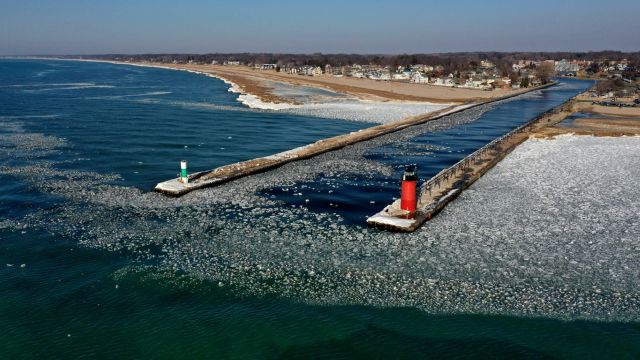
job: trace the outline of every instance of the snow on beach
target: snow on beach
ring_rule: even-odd
[[[222,77],[206,73],[204,75],[220,79],[230,86],[228,91],[240,94],[237,100],[252,109],[280,111],[305,116],[379,123],[387,123],[408,117],[425,114],[445,108],[454,104],[437,104],[425,102],[397,102],[365,101],[350,97],[343,99],[338,98],[337,93],[334,99],[327,97],[321,102],[313,102],[309,101],[302,104],[263,102],[259,97],[252,94],[243,93],[238,85]],[[282,92],[285,88],[288,96],[298,98],[307,95],[307,87],[285,84],[279,84],[277,89]]]
[[[377,101],[365,101],[352,97],[340,98],[341,94],[336,94],[332,97],[326,95],[323,102],[307,102],[303,104],[265,102],[255,95],[246,93],[236,84],[220,75],[195,70],[175,68],[163,65],[123,63],[111,61],[103,61],[109,63],[183,71],[202,75],[220,80],[229,85],[228,92],[238,93],[238,101],[249,108],[254,110],[279,111],[303,116],[360,121],[385,124],[408,117],[422,115],[449,107],[454,104],[440,104],[425,102]],[[295,98],[308,96],[307,92],[314,90],[307,87],[278,83],[274,88],[289,97]],[[331,92],[323,89],[325,93]]]
[[[287,112],[305,116],[309,116],[356,121],[362,121],[385,124],[409,117],[430,113],[450,106],[453,104],[416,103],[412,102],[377,102],[354,100],[347,100],[324,103],[317,103],[307,104],[287,110]]]

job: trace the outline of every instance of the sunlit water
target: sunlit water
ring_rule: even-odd
[[[372,124],[283,113],[251,111],[238,103],[222,81],[177,71],[93,63],[4,60],[0,62],[0,284],[0,348],[9,357],[91,357],[108,354],[111,358],[152,357],[339,357],[343,356],[382,357],[470,354],[495,357],[604,356],[637,352],[640,339],[636,310],[622,307],[633,303],[636,289],[626,289],[621,298],[607,298],[611,305],[590,292],[583,297],[590,303],[571,313],[562,300],[543,295],[558,291],[556,280],[530,278],[531,268],[518,271],[502,262],[480,261],[476,272],[454,243],[422,231],[409,236],[366,229],[363,218],[376,212],[398,195],[398,179],[404,164],[417,163],[423,180],[502,134],[590,86],[587,82],[565,80],[558,86],[466,112],[211,189],[172,199],[149,192],[156,182],[175,176],[180,159],[187,159],[195,171],[293,148],[328,136],[354,131]],[[569,278],[567,301],[576,301],[591,283],[572,285]],[[451,239],[471,239],[476,234],[451,231]]]

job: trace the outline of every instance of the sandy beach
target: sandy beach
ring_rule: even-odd
[[[314,77],[277,72],[273,70],[258,70],[244,66],[197,65],[185,64],[139,63],[143,65],[148,65],[194,71],[211,74],[236,84],[243,93],[255,95],[265,102],[280,103],[292,102],[288,99],[274,94],[269,82],[279,82],[288,84],[319,88],[343,94],[347,94],[366,101],[398,101],[458,104],[470,103],[527,92],[532,89],[486,91],[391,81],[382,81],[325,75]]]
[[[567,124],[559,124],[541,129],[532,136],[536,137],[554,137],[567,134],[576,135],[588,135],[602,137],[636,136],[640,135],[640,108],[622,108],[593,105],[589,102],[581,101],[575,101],[572,105],[571,111],[568,115],[579,112],[602,115],[601,117],[578,118]]]
[[[584,111],[598,114],[620,116],[625,116],[640,117],[640,107],[623,107],[609,106],[595,105],[582,103],[580,106],[581,110]]]

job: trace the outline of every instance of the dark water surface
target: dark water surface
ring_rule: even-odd
[[[399,182],[403,169],[410,164],[417,164],[420,178],[424,180],[432,177],[443,169],[452,165],[499,136],[532,119],[539,114],[556,106],[589,87],[591,82],[562,79],[562,83],[548,90],[538,91],[485,107],[467,123],[457,126],[450,126],[434,130],[429,128],[430,124],[423,126],[424,131],[412,137],[407,136],[398,140],[394,134],[390,140],[365,152],[365,158],[383,163],[393,168],[395,173],[392,177],[369,174],[367,182],[356,178],[338,179],[327,177],[305,184],[311,190],[308,196],[293,196],[299,186],[293,188],[275,189],[269,192],[291,203],[307,206],[318,211],[334,210],[354,224],[363,224],[362,219],[379,211],[399,196]],[[334,190],[329,197],[324,197],[327,182]]]
[[[478,314],[432,314],[410,307],[374,307],[363,304],[317,305],[285,296],[241,293],[214,278],[192,277],[188,266],[155,267],[154,254],[162,253],[128,222],[142,221],[125,205],[109,206],[103,215],[94,214],[102,208],[89,204],[80,206],[68,190],[38,186],[38,175],[53,183],[59,178],[76,178],[84,185],[76,193],[111,184],[128,196],[138,196],[129,188],[148,190],[157,182],[175,175],[179,159],[188,158],[194,171],[293,148],[318,139],[363,128],[371,124],[250,111],[240,105],[222,82],[192,73],[94,63],[1,60],[0,65],[0,314],[0,357],[7,358],[426,358],[482,357],[487,358],[637,358],[640,354],[640,325],[636,322],[608,322]],[[260,191],[263,195],[284,201],[284,206],[305,206],[313,214],[334,213],[342,217],[347,227],[360,228],[364,217],[375,212],[397,195],[397,179],[404,164],[417,163],[422,177],[427,178],[493,139],[588,87],[589,83],[564,79],[560,86],[490,107],[473,122],[427,129],[398,142],[396,137],[362,150],[365,159],[390,171],[342,175],[332,174]],[[107,223],[118,220],[118,239],[133,239],[120,247],[97,246],[117,229],[101,232],[93,223],[69,222],[62,231],[58,222],[63,215],[67,219],[103,217]],[[166,232],[178,243],[188,243],[191,234]],[[167,217],[157,219],[145,211],[146,221],[166,225]],[[211,232],[209,241],[213,243],[225,240]],[[185,209],[176,206],[176,222]]]

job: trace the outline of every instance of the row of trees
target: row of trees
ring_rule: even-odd
[[[230,61],[240,61],[244,63],[272,63],[280,65],[286,65],[290,64],[298,66],[306,65],[321,66],[328,64],[332,66],[341,66],[357,64],[372,64],[384,66],[408,66],[418,64],[433,65],[431,66],[442,65],[446,73],[453,73],[477,67],[482,60],[493,62],[505,77],[511,73],[511,64],[520,60],[527,60],[572,59],[600,61],[604,60],[617,61],[628,59],[633,67],[640,67],[640,52],[628,53],[612,51],[601,51],[599,52],[474,52],[434,54],[365,55],[361,54],[285,54],[263,53],[224,53],[202,54],[150,54],[128,55],[118,54],[82,56],[88,58],[115,59],[128,59],[164,62],[173,62],[186,63],[190,61],[205,63]]]

